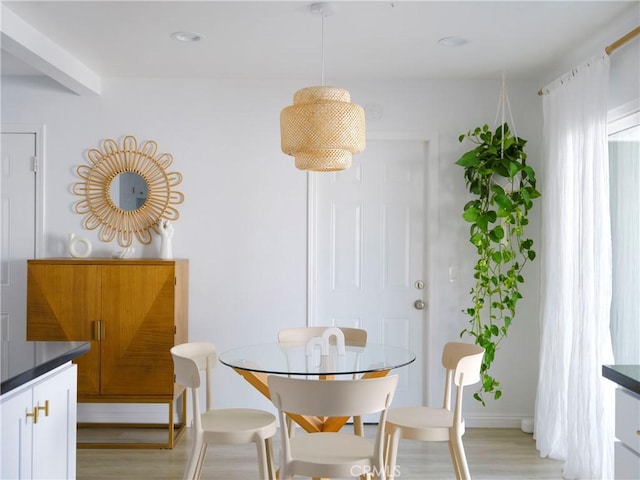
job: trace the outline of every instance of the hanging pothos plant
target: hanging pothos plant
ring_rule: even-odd
[[[491,393],[496,400],[502,395],[500,384],[489,372],[498,346],[505,337],[516,314],[516,304],[522,297],[519,289],[524,282],[522,271],[527,262],[536,258],[532,240],[525,237],[524,231],[529,222],[528,217],[534,199],[541,196],[536,189],[535,171],[526,163],[525,140],[511,134],[507,123],[503,123],[493,131],[486,124],[460,136],[459,141],[469,140],[477,146],[462,156],[456,163],[464,168],[465,184],[474,198],[464,206],[463,219],[470,223],[470,242],[477,248],[478,258],[474,270],[475,284],[471,290],[472,306],[463,310],[470,318],[470,325],[461,332],[460,336],[467,334],[473,336],[476,343],[486,350],[481,368],[481,386],[473,396],[485,406],[483,393]]]

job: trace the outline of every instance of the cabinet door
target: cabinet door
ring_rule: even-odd
[[[33,424],[31,419],[25,415],[33,411],[32,390],[29,388],[13,394],[6,394],[9,396],[0,402],[1,423],[0,436],[0,478],[7,479],[31,478],[32,438]]]
[[[76,366],[71,364],[58,373],[44,381],[35,385],[33,389],[33,403],[36,407],[40,407],[38,415],[38,423],[34,426],[33,443],[33,479],[75,479],[76,472]]]
[[[101,347],[102,351],[101,394],[173,394],[173,366],[170,353],[174,340],[175,282],[175,269],[172,262],[167,265],[155,265],[103,266],[102,275],[103,296],[102,301],[103,311],[102,316],[105,329]]]
[[[96,322],[101,320],[101,286],[100,265],[60,265],[29,263],[27,285],[27,340],[68,341],[91,341],[90,351],[78,358],[78,390],[84,394],[98,394],[100,386],[100,348],[95,335]]]

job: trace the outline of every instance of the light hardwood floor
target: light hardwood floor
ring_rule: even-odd
[[[463,438],[471,475],[473,479],[507,480],[561,479],[562,462],[540,458],[531,435],[523,433],[518,429],[501,429],[469,428]],[[190,429],[186,432],[174,449],[143,450],[127,449],[79,449],[77,455],[77,480],[144,479],[172,480],[181,479],[191,444]],[[399,480],[454,479],[447,443],[430,443],[401,440],[398,454]],[[201,479],[250,480],[258,478],[255,447],[251,445],[234,446],[210,446]],[[374,430],[373,426],[365,425],[365,435],[371,436]],[[273,440],[277,460],[278,435]]]

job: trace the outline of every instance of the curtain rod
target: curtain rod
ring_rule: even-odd
[[[611,44],[605,48],[605,52],[607,55],[611,55],[611,53],[634,38],[640,35],[640,26],[634,29]],[[538,94],[540,96],[544,94],[543,89],[539,89]]]

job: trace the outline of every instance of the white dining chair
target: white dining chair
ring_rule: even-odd
[[[298,327],[282,329],[278,332],[278,343],[304,343],[314,337],[321,336],[328,327],[324,326],[316,327]],[[363,329],[348,327],[337,327],[344,333],[345,345],[356,346],[366,346],[367,342],[367,331]]]
[[[290,479],[295,474],[313,477],[353,477],[366,476],[384,480],[386,476],[384,460],[384,426],[387,410],[392,401],[397,384],[397,375],[372,379],[320,380],[269,375],[268,383],[271,399],[278,411],[281,432],[279,479]],[[379,423],[373,441],[352,433],[324,432],[301,434],[291,437],[287,431],[286,412],[305,415],[343,417],[379,413]]]
[[[278,343],[283,344],[289,343],[292,344],[303,344],[315,337],[321,337],[325,330],[330,327],[324,326],[318,326],[314,327],[297,327],[282,329],[278,332]],[[348,327],[339,327],[344,336],[345,346],[365,347],[367,343],[367,331],[363,329]],[[364,436],[363,420],[360,416],[353,417],[353,425],[354,431],[357,435]],[[291,436],[295,434],[295,425],[292,420],[288,417],[288,430]],[[352,378],[359,378],[355,374]]]
[[[395,472],[399,439],[405,439],[423,441],[448,441],[451,458],[456,478],[466,480],[471,479],[462,440],[465,430],[465,424],[462,415],[463,386],[475,384],[480,380],[480,370],[483,356],[485,351],[482,347],[472,344],[456,342],[451,342],[444,345],[442,356],[442,363],[446,370],[443,406],[439,408],[420,406],[398,407],[389,410],[385,426],[385,433],[387,437],[386,458],[391,480]],[[456,388],[455,410],[451,411],[451,391],[454,384]]]
[[[256,443],[260,479],[276,479],[273,462],[272,438],[277,432],[276,418],[272,413],[256,409],[238,408],[215,409],[213,405],[212,384],[212,371],[217,361],[216,347],[210,342],[192,342],[175,346],[170,350],[173,359],[176,378],[176,382],[189,388],[191,392],[193,411],[193,445],[184,473],[184,480],[199,479],[209,444],[239,444]],[[202,413],[199,404],[198,391],[201,384],[200,371],[205,371],[206,401],[206,411]]]

